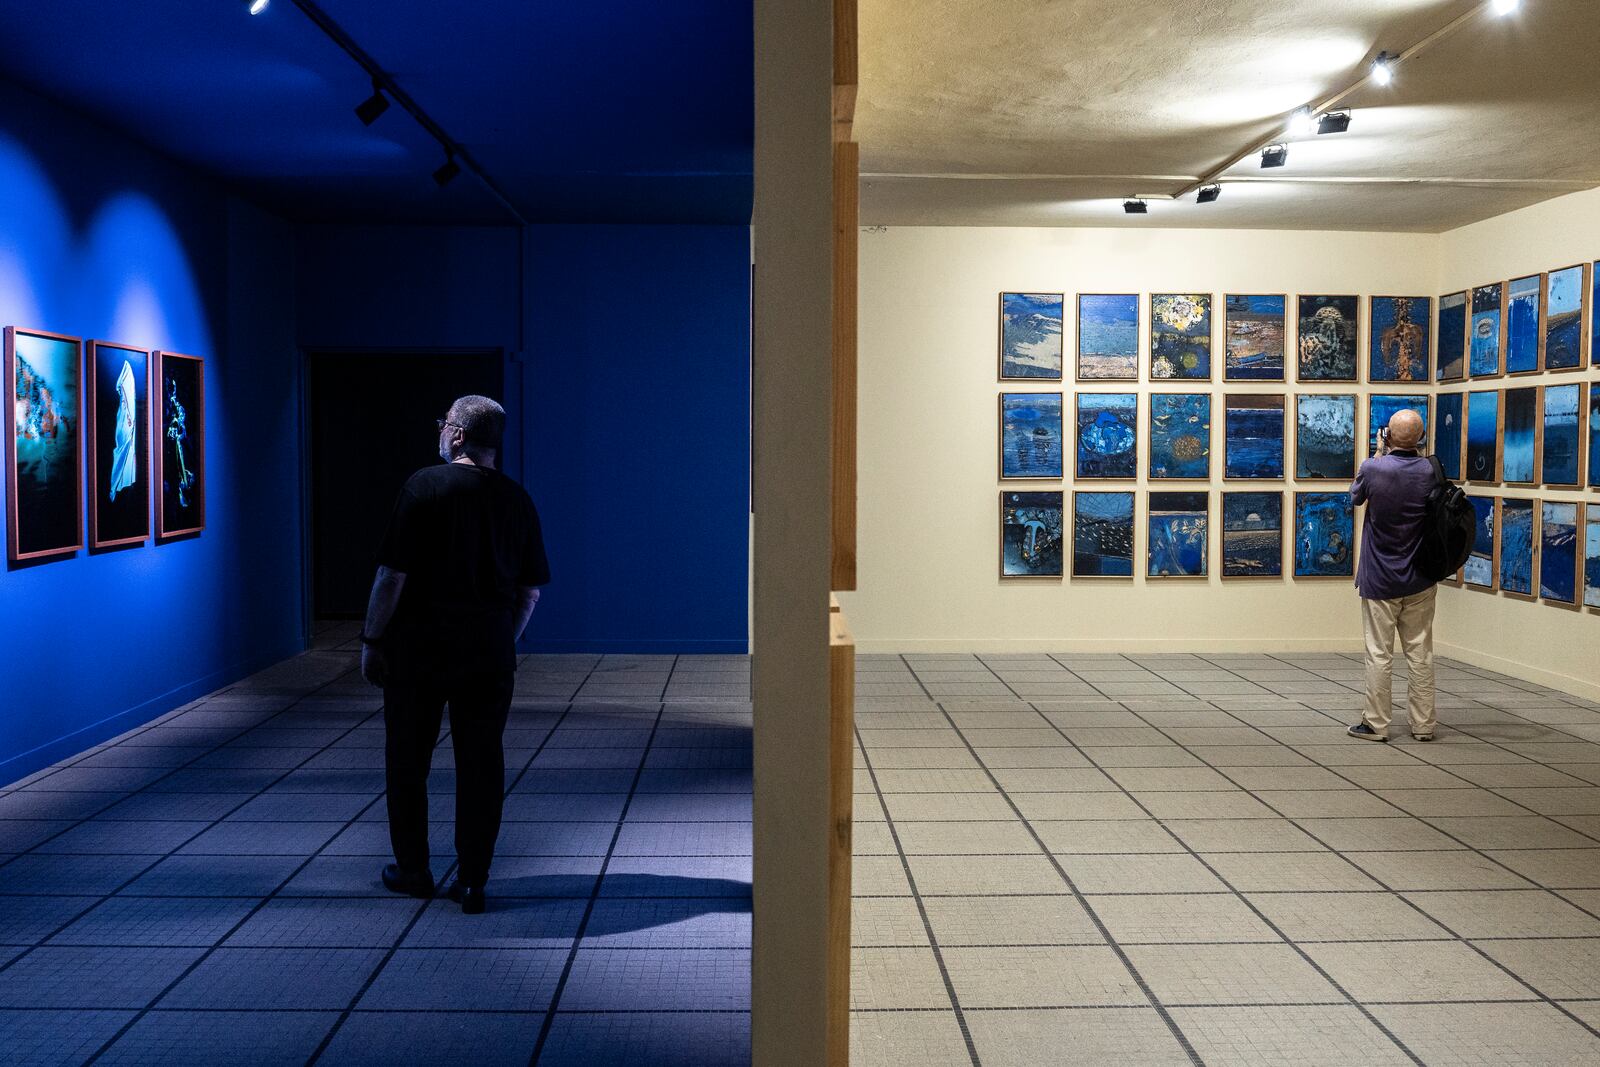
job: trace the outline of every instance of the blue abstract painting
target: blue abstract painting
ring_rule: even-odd
[[[1149,473],[1150,479],[1207,479],[1210,475],[1211,396],[1204,393],[1157,394],[1150,397],[1151,415]]]
[[[1600,368],[1600,315],[1593,315],[1592,319],[1591,350],[1591,364]],[[1590,274],[1592,287],[1590,297],[1590,308],[1600,308],[1600,261],[1595,261],[1591,266]]]
[[[1512,280],[1508,286],[1505,371],[1509,374],[1530,373],[1539,370],[1539,320],[1541,280],[1538,275]]]
[[[1534,484],[1536,477],[1535,425],[1537,420],[1537,387],[1506,389],[1503,397],[1502,466],[1501,480],[1508,483]]]
[[[1589,504],[1586,508],[1587,515],[1586,524],[1584,567],[1584,602],[1586,606],[1600,608],[1600,505]]]
[[[1600,488],[1600,385],[1591,388],[1588,411],[1588,436],[1589,444],[1588,483],[1591,488]]]
[[[1230,381],[1283,381],[1285,376],[1285,344],[1286,298],[1282,295],[1228,295],[1225,299],[1225,350],[1224,379]]]
[[[1446,477],[1452,480],[1462,479],[1464,433],[1464,402],[1462,393],[1442,393],[1436,396],[1435,408],[1433,453],[1437,456]]]
[[[1541,481],[1548,485],[1577,487],[1579,483],[1582,436],[1580,418],[1581,384],[1574,384],[1544,386],[1542,401],[1543,431]]]
[[[1063,476],[1063,460],[1062,393],[1002,393],[1000,397],[1001,438],[1001,477],[1005,479],[1026,478],[1059,478]]]
[[[1371,317],[1369,379],[1374,382],[1430,382],[1428,363],[1430,350],[1429,331],[1432,315],[1432,300],[1427,297],[1373,296],[1370,302]]]
[[[1298,297],[1297,337],[1298,343],[1298,380],[1303,381],[1353,382],[1357,380],[1357,347],[1359,300],[1356,296],[1303,296]]]
[[[1295,497],[1295,577],[1354,577],[1354,515],[1350,495],[1346,493],[1296,492]]]
[[[1466,477],[1471,481],[1494,482],[1499,480],[1499,393],[1495,391],[1471,392],[1468,397],[1466,461]]]
[[[1076,453],[1076,473],[1079,478],[1115,479],[1132,479],[1136,477],[1138,403],[1136,393],[1078,393],[1076,403],[1077,448]]]
[[[1209,493],[1203,492],[1153,492],[1149,494],[1147,577],[1205,577],[1208,570]]]
[[[1471,551],[1462,571],[1462,579],[1467,584],[1491,590],[1495,584],[1495,531],[1496,499],[1491,497],[1469,496],[1475,517],[1474,538]]]
[[[1582,368],[1583,315],[1585,300],[1585,265],[1580,264],[1549,273],[1546,285],[1544,331],[1544,369],[1549,370]]]
[[[1063,573],[1063,492],[1008,492],[1001,495],[1001,530],[1002,550],[1001,571],[1002,577],[1061,577]]]
[[[1427,395],[1372,394],[1369,398],[1368,443],[1368,456],[1377,455],[1380,431],[1387,427],[1392,417],[1401,410],[1412,410],[1422,417],[1425,432],[1423,440],[1427,439],[1429,405]]]
[[[1501,347],[1503,308],[1503,283],[1490,284],[1472,289],[1472,311],[1469,344],[1469,372],[1472,377],[1498,376],[1501,372]]]
[[[1277,479],[1284,477],[1285,429],[1284,395],[1226,394],[1225,399],[1225,477],[1231,479]]]
[[[1211,363],[1212,339],[1212,298],[1210,294],[1153,294],[1151,314],[1151,376],[1153,380],[1187,379],[1192,380],[1210,380],[1212,376]]]
[[[1281,492],[1226,492],[1222,493],[1222,573],[1224,577],[1279,577],[1283,574],[1282,547],[1283,498]]]
[[[10,559],[37,559],[70,553],[82,545],[80,501],[83,439],[81,350],[78,340],[8,328],[6,335],[6,375],[9,379],[7,402],[11,404],[9,458],[13,468],[5,474],[11,490],[7,496]],[[12,607],[22,612],[21,601],[11,600]]]
[[[1078,321],[1077,378],[1084,380],[1138,380],[1139,316],[1139,296],[1135,294],[1080,294],[1078,298]]]
[[[1541,598],[1563,604],[1576,605],[1578,598],[1578,571],[1579,505],[1575,503],[1544,501],[1541,510],[1539,565]]]
[[[1507,498],[1501,501],[1500,529],[1500,587],[1503,592],[1529,596],[1533,593],[1534,513],[1534,501]]]
[[[1464,378],[1469,316],[1468,293],[1463,292],[1444,296],[1439,299],[1439,316],[1435,365],[1435,377],[1437,381],[1452,381]]]
[[[1063,312],[1064,298],[1062,294],[1018,293],[1001,293],[1001,359],[1000,378],[1005,379],[1060,379],[1062,375]]]
[[[1074,558],[1072,572],[1073,577],[1129,577],[1133,576],[1134,496],[1133,492],[1105,492],[1083,491],[1074,493]]]
[[[1352,394],[1299,394],[1296,399],[1296,478],[1308,480],[1330,479],[1349,480],[1355,475],[1357,397]]]

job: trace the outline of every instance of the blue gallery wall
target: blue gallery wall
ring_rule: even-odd
[[[298,466],[294,443],[299,399],[292,371],[292,252],[288,227],[125,138],[22,90],[0,82],[0,323],[204,356],[206,363],[207,530],[199,537],[0,570],[0,784],[60,759],[303,647]]]

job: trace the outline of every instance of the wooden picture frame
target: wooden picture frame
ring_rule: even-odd
[[[152,487],[155,498],[156,538],[158,542],[200,534],[206,526],[206,413],[204,380],[204,358],[156,349],[152,354],[153,368],[151,414],[152,425],[151,438],[157,457]],[[183,407],[183,427],[188,439],[180,466],[173,436],[173,414],[168,411],[168,363],[176,372],[183,368],[192,373],[193,401]],[[177,521],[179,511],[169,515],[169,479],[182,479],[184,470],[193,476],[187,489],[194,490],[194,511],[187,521]],[[170,496],[179,496],[175,485]]]
[[[1600,612],[1600,504],[1585,501],[1582,506],[1585,517],[1582,541],[1584,548],[1582,554],[1582,603],[1589,611]]]
[[[1500,522],[1499,497],[1485,494],[1469,494],[1469,500],[1480,500],[1488,502],[1488,512],[1491,529],[1489,552],[1486,561],[1488,569],[1488,584],[1476,583],[1465,578],[1466,564],[1457,573],[1458,583],[1468,589],[1493,594],[1499,589],[1499,546]],[[1469,554],[1468,564],[1477,553],[1474,551]],[[1477,511],[1475,505],[1475,529]],[[1476,535],[1474,541],[1474,550],[1476,546]]]
[[[1539,503],[1537,499],[1521,497],[1498,497],[1497,502],[1496,527],[1496,582],[1499,593],[1508,598],[1531,602],[1537,600],[1539,567]],[[1529,591],[1525,593],[1505,588],[1504,572],[1507,547],[1506,530],[1506,515],[1508,511],[1521,511],[1523,503],[1529,505]]]
[[[1500,485],[1503,459],[1504,404],[1500,389],[1471,390],[1467,392],[1464,434],[1466,441],[1463,464],[1463,480],[1471,484],[1496,487]],[[1473,441],[1473,427],[1479,421],[1474,418],[1474,407],[1473,398],[1480,396],[1493,396],[1494,414],[1494,430],[1491,443],[1493,452],[1492,477],[1475,477],[1472,463],[1475,452]]]
[[[1211,539],[1212,522],[1209,491],[1204,489],[1180,490],[1154,490],[1146,492],[1145,525],[1145,577],[1147,581],[1208,581],[1210,573]],[[1198,512],[1202,518],[1200,563],[1198,572],[1184,573],[1155,573],[1153,553],[1156,549],[1156,520],[1158,515],[1192,515]],[[1188,503],[1189,507],[1173,507],[1179,503]],[[1163,507],[1157,512],[1158,502]]]
[[[1287,395],[1283,393],[1224,393],[1223,398],[1223,479],[1225,483],[1280,482],[1288,479],[1289,467],[1289,455],[1287,425]],[[1245,476],[1230,473],[1230,448],[1231,440],[1229,430],[1230,415],[1234,407],[1233,402],[1236,398],[1250,400],[1277,400],[1276,404],[1266,403],[1240,406],[1240,410],[1276,410],[1279,415],[1278,439],[1280,446],[1278,475]]]
[[[1436,393],[1433,398],[1433,418],[1429,429],[1430,451],[1441,459],[1447,478],[1457,482],[1465,480],[1466,468],[1465,454],[1467,413],[1466,391],[1449,388]],[[1454,463],[1445,463],[1446,458],[1440,447],[1440,439],[1449,416],[1446,411],[1447,407],[1454,409],[1452,413],[1456,421],[1454,456],[1449,457]],[[1455,404],[1446,403],[1446,398],[1454,398]]]
[[[1532,385],[1509,387],[1501,391],[1499,407],[1500,482],[1509,487],[1534,488],[1539,484],[1543,431],[1540,387]],[[1520,409],[1526,399],[1531,412],[1529,469],[1527,478],[1513,477],[1519,472],[1510,465],[1511,446],[1508,437],[1512,430],[1511,411],[1514,397]]]
[[[1426,386],[1434,381],[1432,330],[1433,326],[1433,298],[1424,296],[1368,295],[1367,302],[1368,341],[1366,347],[1368,384]],[[1380,307],[1386,303],[1392,310],[1397,319],[1392,328],[1398,330],[1400,326],[1399,315],[1402,309],[1413,317],[1408,321],[1417,333],[1413,337],[1414,353],[1412,357],[1420,374],[1412,377],[1378,377],[1378,358],[1382,349],[1383,338],[1379,328]]]
[[[1474,381],[1486,381],[1503,377],[1505,369],[1507,298],[1507,282],[1499,281],[1474,286],[1468,290],[1468,325],[1466,367],[1467,379]],[[1486,339],[1490,334],[1490,320],[1479,316],[1491,316],[1494,345],[1494,366],[1492,370],[1474,371],[1474,349],[1481,330]]]
[[[1542,352],[1544,295],[1547,284],[1546,274],[1538,273],[1514,278],[1505,283],[1504,341],[1502,347],[1502,370],[1507,377],[1520,377],[1543,373],[1543,357]],[[1513,342],[1520,342],[1522,338],[1517,326],[1516,313],[1518,300],[1530,287],[1521,283],[1532,283],[1534,322],[1532,326],[1532,366],[1513,366]],[[1522,347],[1520,343],[1516,354],[1520,357]],[[1513,290],[1520,285],[1522,289],[1514,294]]]
[[[1149,307],[1146,319],[1146,348],[1149,367],[1149,381],[1153,384],[1166,384],[1181,385],[1200,382],[1211,383],[1216,379],[1216,344],[1217,326],[1215,293],[1187,291],[1183,292],[1153,292],[1149,294]],[[1158,374],[1157,361],[1166,357],[1158,354],[1157,308],[1162,300],[1175,301],[1187,301],[1202,309],[1206,324],[1204,343],[1205,374],[1179,373]],[[1191,338],[1197,344],[1200,339],[1200,334],[1189,334],[1181,329],[1166,332]]]
[[[1060,481],[1066,474],[1066,440],[1064,436],[1064,395],[1062,391],[1046,391],[1032,392],[1004,391],[997,396],[997,442],[998,446],[997,465],[997,476],[999,481]],[[1033,397],[1054,398],[1056,406],[1054,431],[1058,454],[1058,468],[1055,474],[1007,474],[1007,443],[1006,439],[1008,399],[1014,397]]]
[[[1589,328],[1591,274],[1591,265],[1588,261],[1545,272],[1541,276],[1539,331],[1539,369],[1547,373],[1563,373],[1586,370],[1590,364],[1590,344],[1591,332]],[[1575,317],[1569,322],[1573,336],[1570,342],[1572,361],[1550,366],[1549,343],[1554,330],[1567,328],[1567,322],[1552,326],[1552,292],[1554,279],[1559,275],[1564,275],[1570,271],[1577,271],[1577,310],[1564,313]]]
[[[1147,394],[1145,441],[1146,446],[1144,471],[1147,480],[1154,483],[1211,481],[1215,416],[1211,392],[1179,392],[1153,391]],[[1156,474],[1156,432],[1158,415],[1157,408],[1157,399],[1173,397],[1199,397],[1205,401],[1205,419],[1204,438],[1200,454],[1204,462],[1204,472],[1195,474]],[[1191,458],[1180,455],[1179,460]]]
[[[1139,413],[1138,394],[1134,392],[1102,392],[1076,391],[1074,395],[1073,414],[1073,463],[1071,468],[1073,479],[1084,481],[1137,481],[1140,468],[1139,446],[1141,433]],[[1119,470],[1108,473],[1084,473],[1084,456],[1083,437],[1086,428],[1083,421],[1084,402],[1086,398],[1119,398],[1127,401],[1126,408],[1131,413],[1132,425],[1126,429],[1132,434],[1129,446],[1129,464],[1126,474]]]
[[[1309,393],[1299,392],[1294,395],[1295,407],[1294,461],[1292,465],[1295,482],[1350,482],[1354,477],[1359,465],[1361,430],[1363,414],[1357,393]],[[1350,424],[1351,436],[1348,455],[1348,474],[1307,474],[1302,471],[1302,412],[1307,400],[1336,400],[1347,403],[1350,414]],[[1292,466],[1286,462],[1286,470]]]
[[[1543,499],[1536,502],[1538,548],[1535,575],[1535,589],[1542,603],[1572,611],[1581,610],[1584,591],[1584,568],[1585,506],[1581,501]],[[1573,530],[1571,572],[1564,576],[1572,582],[1573,597],[1571,601],[1544,595],[1548,543],[1545,528],[1550,521],[1550,508],[1569,508],[1573,510],[1572,526]]]
[[[1536,463],[1539,484],[1560,490],[1579,491],[1585,486],[1588,462],[1593,462],[1595,457],[1586,457],[1585,439],[1589,430],[1586,424],[1588,413],[1588,399],[1592,386],[1586,381],[1559,381],[1540,386],[1536,404],[1538,432]],[[1575,421],[1572,430],[1574,480],[1551,481],[1548,458],[1552,439],[1549,406],[1551,390],[1574,390],[1576,395]]]
[[[1324,489],[1320,490],[1293,492],[1292,514],[1293,540],[1291,544],[1292,574],[1294,581],[1332,581],[1351,582],[1357,572],[1358,554],[1361,530],[1348,493],[1331,492]],[[1324,498],[1329,502],[1337,503],[1342,497],[1345,511],[1350,516],[1349,539],[1347,550],[1348,573],[1342,571],[1328,574],[1300,573],[1300,557],[1299,546],[1302,500],[1313,497]]]
[[[151,446],[152,417],[151,388],[153,363],[149,351],[131,346],[90,339],[85,346],[87,416],[86,421],[89,476],[87,484],[89,549],[96,551],[145,543],[151,538],[150,499],[153,480]],[[143,379],[145,412],[140,413],[136,408],[131,417],[132,427],[140,438],[134,457],[138,480],[143,526],[137,533],[105,531],[101,528],[110,508],[100,502],[106,498],[114,499],[107,486],[113,472],[102,468],[101,416],[100,399],[100,356],[103,351],[120,352],[138,357],[141,369],[137,374]]]
[[[1378,435],[1398,410],[1419,410],[1424,422],[1424,443],[1430,439],[1433,426],[1431,394],[1406,394],[1371,392],[1366,395],[1366,459],[1374,458],[1378,453]],[[1374,403],[1380,398],[1387,400],[1399,399],[1419,402],[1396,408],[1380,421]]]
[[[1295,349],[1290,342],[1290,310],[1293,299],[1288,293],[1257,293],[1253,294],[1225,293],[1223,297],[1223,321],[1221,335],[1222,372],[1221,379],[1224,383],[1246,383],[1250,382],[1283,383],[1287,381],[1289,360]],[[1256,300],[1278,300],[1281,304],[1281,316],[1278,324],[1279,334],[1278,340],[1280,365],[1276,374],[1259,375],[1235,374],[1229,362],[1235,315],[1248,322],[1254,320],[1246,317],[1247,309],[1234,310],[1234,301],[1252,301]]]
[[[83,346],[80,338],[47,331],[8,326],[3,330],[3,357],[0,361],[5,384],[4,423],[5,500],[8,560],[12,565],[67,558],[84,548],[83,475],[84,431],[84,402]],[[58,382],[52,391],[48,381],[31,376],[39,391],[30,383],[28,404],[37,404],[42,408],[37,418],[30,414],[28,425],[21,430],[31,440],[55,439],[62,431],[72,436],[69,457],[64,453],[57,458],[70,463],[72,501],[69,520],[65,488],[44,489],[41,504],[49,506],[50,515],[24,515],[23,491],[35,496],[37,489],[25,483],[20,471],[18,418],[25,403],[19,397],[19,363],[27,359],[17,349],[21,337],[71,347],[70,366],[73,394],[63,407],[58,396],[63,390]]]
[[[1074,381],[1079,383],[1122,382],[1139,382],[1141,377],[1140,371],[1144,357],[1142,348],[1144,333],[1142,326],[1145,315],[1143,294],[1137,293],[1079,292],[1075,294],[1074,307]],[[1083,371],[1084,342],[1083,335],[1085,320],[1083,310],[1085,298],[1127,299],[1131,298],[1133,306],[1133,351],[1130,357],[1132,364],[1131,374],[1101,376],[1085,375]]]
[[[1360,384],[1362,371],[1362,321],[1360,296],[1353,294],[1302,294],[1295,296],[1295,383],[1300,384]],[[1307,301],[1333,301],[1348,302],[1350,329],[1350,376],[1331,375],[1307,375],[1305,371],[1306,356],[1305,345],[1325,331],[1306,329],[1307,322],[1316,320],[1320,309]]]
[[[1060,293],[1019,291],[1002,291],[999,295],[997,381],[1002,382],[1036,382],[1059,383],[1064,380],[1065,340],[1065,293]],[[1059,305],[1059,329],[1057,333],[1056,357],[1057,369],[1055,374],[1007,374],[1007,297],[1031,298],[1054,297]]]
[[[1224,490],[1221,494],[1221,504],[1218,542],[1220,550],[1219,576],[1224,581],[1273,581],[1286,582],[1293,567],[1286,569],[1284,564],[1285,530],[1286,510],[1284,504],[1285,491],[1279,488],[1262,490]],[[1228,507],[1230,498],[1249,497],[1276,498],[1277,524],[1272,531],[1275,535],[1275,552],[1277,569],[1275,573],[1230,573],[1228,562]],[[1249,532],[1265,532],[1265,527],[1260,531],[1244,531]]]
[[[1437,385],[1463,381],[1468,377],[1468,356],[1471,334],[1471,293],[1469,289],[1439,296],[1435,302],[1436,312],[1434,332],[1434,345],[1432,379]],[[1449,360],[1446,347],[1450,337],[1456,334],[1460,330],[1453,358],[1461,373],[1452,375],[1442,373]],[[1458,320],[1447,332],[1447,317]]]
[[[1072,506],[1071,521],[1066,538],[1072,557],[1071,565],[1066,569],[1073,580],[1104,580],[1116,582],[1132,582],[1138,571],[1137,564],[1141,556],[1138,532],[1138,494],[1133,489],[1117,490],[1076,490],[1072,491]],[[1078,566],[1077,539],[1081,500],[1083,496],[1106,497],[1126,497],[1128,501],[1129,570],[1127,574],[1097,574],[1079,573]]]
[[[1063,490],[1012,489],[1001,491],[998,498],[998,549],[997,554],[998,576],[1002,582],[1062,581],[1066,573],[1066,554],[1070,530]],[[1059,537],[1056,545],[1057,565],[1055,573],[1006,573],[1007,527],[1007,516],[1008,496],[1013,506],[1048,507],[1053,500],[1059,526]],[[1041,502],[1031,498],[1044,498]]]

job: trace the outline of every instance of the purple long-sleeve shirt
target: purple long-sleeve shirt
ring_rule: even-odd
[[[1396,452],[1366,460],[1361,466],[1351,487],[1353,505],[1368,505],[1356,578],[1357,591],[1362,598],[1388,600],[1420,593],[1435,584],[1415,571],[1414,558],[1421,538],[1427,497],[1436,480],[1431,462],[1415,452]]]

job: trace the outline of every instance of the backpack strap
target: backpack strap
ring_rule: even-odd
[[[1449,484],[1449,480],[1445,476],[1441,463],[1437,455],[1431,454],[1427,457],[1434,472],[1437,485],[1445,485]]]

